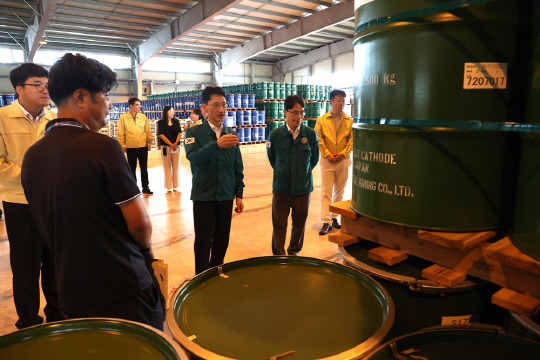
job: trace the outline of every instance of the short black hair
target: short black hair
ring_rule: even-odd
[[[221,87],[216,87],[208,86],[203,90],[202,95],[202,102],[207,105],[211,97],[211,95],[218,95],[222,96],[226,98],[226,95],[224,91]]]
[[[79,54],[67,53],[54,63],[50,70],[48,88],[51,99],[58,105],[61,105],[64,101],[78,89],[84,89],[92,93],[108,92],[117,85],[116,73],[111,70],[110,68],[98,61]]]
[[[345,98],[346,98],[346,94],[343,90],[335,89],[336,90],[332,90],[329,95],[329,99],[332,100],[337,96],[341,96]]]
[[[49,73],[45,68],[39,65],[32,63],[25,63],[13,69],[10,73],[10,80],[12,85],[14,89],[18,86],[23,85],[31,77],[48,77]]]
[[[284,110],[289,110],[293,108],[295,104],[299,104],[302,108],[305,108],[305,103],[303,99],[303,98],[298,95],[289,95],[284,101]]]
[[[134,105],[137,101],[140,102],[140,100],[138,98],[134,97],[133,97],[128,100],[128,104],[129,106]]]

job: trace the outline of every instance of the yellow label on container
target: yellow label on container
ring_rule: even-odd
[[[464,68],[464,72],[463,89],[506,89],[507,85],[507,71],[508,63],[465,63]]]

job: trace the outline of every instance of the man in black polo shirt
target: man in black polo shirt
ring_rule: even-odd
[[[22,182],[38,230],[53,251],[60,303],[69,318],[90,317],[111,317],[141,322],[162,330],[163,324],[163,311],[160,301],[160,293],[150,272],[153,255],[151,247],[151,224],[134,177],[117,141],[96,132],[106,124],[105,118],[112,105],[107,94],[116,84],[116,74],[99,62],[81,55],[66,54],[51,67],[49,81],[50,96],[58,107],[58,119],[48,124],[45,136],[28,150],[23,161]]]

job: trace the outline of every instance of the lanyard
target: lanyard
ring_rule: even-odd
[[[51,129],[55,128],[60,127],[72,127],[85,128],[80,122],[74,121],[61,121],[54,123],[46,128],[45,133],[46,135]]]

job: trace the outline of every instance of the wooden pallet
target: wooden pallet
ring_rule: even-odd
[[[540,298],[540,262],[521,252],[511,244],[510,240],[506,238],[493,242],[487,241],[493,238],[495,232],[461,233],[449,233],[425,231],[385,223],[361,216],[351,209],[349,201],[331,204],[330,211],[343,215],[341,232],[346,234],[375,242],[390,248],[404,252],[427,260],[452,270],[474,276],[512,290]]]

